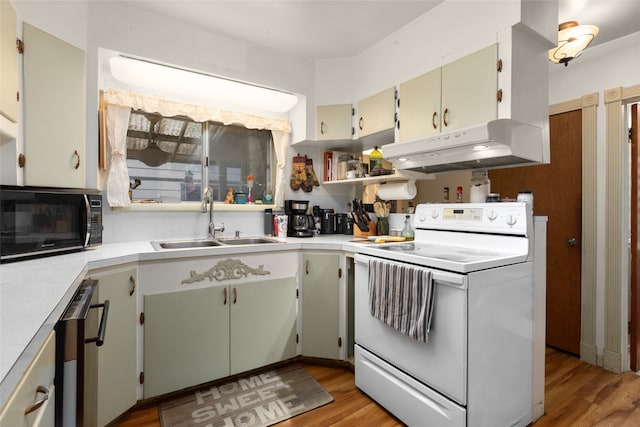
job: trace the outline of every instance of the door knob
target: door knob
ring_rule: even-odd
[[[567,240],[566,241],[565,243],[567,247],[575,247],[577,243],[576,238],[572,238]]]

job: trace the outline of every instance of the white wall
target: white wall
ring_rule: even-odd
[[[604,336],[605,320],[604,316],[605,290],[605,268],[604,264],[606,247],[605,243],[606,235],[605,231],[607,206],[605,202],[607,190],[606,185],[606,108],[604,100],[604,91],[612,88],[638,86],[640,83],[640,33],[639,32],[611,42],[587,48],[582,55],[569,63],[568,67],[550,63],[549,68],[549,100],[551,105],[580,98],[586,94],[599,93],[599,103],[597,111],[597,200],[603,201],[597,204],[597,271],[596,342],[599,360],[601,359],[604,346]],[[624,283],[621,306],[626,307],[628,303],[628,283]],[[627,262],[623,262],[622,278],[628,279]],[[626,337],[626,319],[620,319],[623,331],[622,337]],[[622,199],[628,207],[629,194],[623,194]],[[627,207],[622,211],[628,211]]]

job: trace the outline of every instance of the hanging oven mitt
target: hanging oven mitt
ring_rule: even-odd
[[[305,166],[306,178],[304,182],[302,183],[302,187],[303,191],[307,192],[311,192],[314,186],[319,186],[319,182],[315,173],[313,169],[313,159],[305,157]]]
[[[306,180],[306,174],[305,170],[306,162],[306,156],[295,155],[293,158],[292,172],[290,182],[290,186],[292,190],[296,191],[300,189],[302,185]]]

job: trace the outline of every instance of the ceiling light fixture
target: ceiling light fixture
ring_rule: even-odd
[[[559,25],[558,40],[558,47],[549,50],[549,59],[553,62],[563,64],[567,66],[570,61],[578,57],[591,42],[599,32],[599,27],[592,25],[579,25],[577,21],[568,21]]]
[[[140,88],[169,91],[175,94],[207,99],[218,103],[249,107],[272,112],[283,113],[289,111],[298,101],[297,96],[289,93],[206,74],[122,56],[113,56],[109,61],[112,76],[119,81]]]

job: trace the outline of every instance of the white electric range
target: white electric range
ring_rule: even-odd
[[[414,219],[415,241],[365,246],[355,257],[355,356],[356,386],[408,425],[448,427],[475,426],[527,426],[532,420],[533,241],[533,219],[530,206],[524,202],[477,204],[422,204],[417,206]],[[403,274],[407,277],[428,271],[432,292],[432,312],[427,342],[418,341],[375,317],[370,309],[370,278],[380,266],[409,268],[413,275]],[[412,286],[411,278],[401,286]]]

